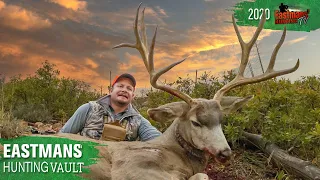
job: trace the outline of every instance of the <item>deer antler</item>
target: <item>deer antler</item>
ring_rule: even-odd
[[[150,50],[148,50],[145,24],[144,21],[144,13],[145,7],[142,12],[141,24],[142,38],[141,38],[139,33],[138,26],[139,10],[142,3],[140,3],[136,13],[136,17],[134,23],[134,32],[136,39],[136,44],[124,43],[118,45],[113,47],[113,48],[128,47],[137,49],[140,53],[143,60],[145,66],[150,76],[150,82],[153,87],[167,92],[183,100],[188,104],[191,106],[194,102],[191,97],[184,93],[158,82],[158,78],[165,73],[171,69],[175,66],[183,62],[186,58],[180,61],[174,63],[156,72],[155,73],[154,66],[154,62],[153,57],[156,37],[157,31],[157,27],[156,27],[150,48]]]
[[[265,12],[263,12],[262,18],[251,40],[247,43],[244,42],[241,36],[237,26],[235,22],[234,16],[232,14],[232,20],[234,28],[241,46],[242,52],[241,61],[238,73],[234,79],[219,90],[218,90],[213,99],[220,101],[222,97],[225,93],[238,86],[255,83],[263,81],[279,76],[293,72],[298,69],[299,65],[299,58],[296,64],[293,68],[277,71],[276,71],[272,68],[274,68],[276,58],[278,51],[283,43],[286,35],[286,27],[285,27],[282,35],[280,40],[276,46],[271,56],[269,64],[267,69],[266,72],[258,76],[250,78],[245,78],[244,76],[244,72],[248,62],[250,52],[260,33],[263,28],[264,24],[266,20]]]

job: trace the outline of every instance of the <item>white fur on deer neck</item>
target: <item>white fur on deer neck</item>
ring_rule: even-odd
[[[177,123],[175,126],[175,137],[180,146],[184,149],[189,157],[192,158],[192,157],[196,159],[202,163],[205,163],[205,152],[193,146],[182,137],[179,132],[178,125]]]

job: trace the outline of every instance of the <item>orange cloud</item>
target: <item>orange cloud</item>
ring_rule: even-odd
[[[112,24],[112,26],[122,30],[124,30],[132,32],[133,30],[133,25],[137,8],[138,7],[133,7],[135,8],[125,8],[115,12],[104,12],[99,14],[100,17],[105,17],[105,20]],[[160,28],[170,32],[171,30],[167,29],[167,25],[162,18],[166,18],[167,16],[165,11],[159,7],[155,9],[154,9],[150,7],[146,7],[145,10],[145,22],[147,27],[150,26],[160,25]],[[139,16],[141,19],[142,11],[143,7],[141,7]],[[94,24],[98,26],[103,27],[103,25],[99,24]],[[110,26],[105,26],[105,28],[110,28]]]
[[[176,62],[186,57],[189,57],[186,61],[178,65],[165,74],[159,79],[162,81],[173,82],[179,77],[185,77],[188,73],[190,78],[194,78],[196,69],[200,74],[204,71],[211,71],[212,73],[217,75],[222,72],[233,69],[238,67],[240,59],[237,54],[241,54],[241,50],[239,42],[233,26],[231,23],[227,24],[224,22],[228,16],[231,20],[231,15],[223,15],[215,16],[215,19],[210,19],[203,24],[199,24],[193,27],[184,34],[179,35],[184,37],[182,41],[178,42],[172,40],[161,41],[161,37],[157,37],[156,47],[154,57],[155,69],[157,70],[174,62]],[[137,83],[138,87],[150,87],[149,76],[143,63],[139,53],[134,54],[136,55],[127,53],[125,56],[128,62],[119,65],[121,72],[132,72],[137,78]],[[244,41],[247,42],[251,39],[257,27],[238,27]],[[258,37],[258,41],[272,34],[273,30],[263,30]],[[153,14],[156,12],[150,11],[149,14]]]
[[[12,44],[0,44],[0,50],[2,57],[12,55],[21,55],[22,53],[22,52],[19,46]]]
[[[52,2],[58,4],[63,7],[68,8],[66,9],[71,9],[75,11],[79,11],[86,10],[87,4],[87,2],[86,1],[76,0],[49,0]]]
[[[92,40],[97,44],[103,47],[108,48],[109,48],[111,43],[108,41],[103,40],[95,37],[91,37]]]
[[[159,13],[157,12],[153,9],[149,7],[145,9],[145,16],[146,18],[150,17],[154,19],[157,23],[158,24],[162,26],[166,26],[166,24],[162,19],[162,17],[165,13],[166,17],[165,15],[166,18],[168,16],[166,15],[164,10],[160,8]]]
[[[102,78],[102,76],[97,72],[87,67],[85,64],[83,65],[76,63],[69,62],[71,63],[69,63],[60,59],[52,59],[51,57],[50,61],[57,65],[57,67],[60,71],[62,76],[68,77],[74,79],[78,79],[86,82],[92,85],[92,87],[97,89],[99,85],[106,85],[107,83],[107,79]]]
[[[79,59],[67,53],[58,51],[54,49],[49,49],[46,44],[37,43],[31,40],[22,40],[14,43],[8,43],[0,42],[0,61],[2,65],[14,65],[12,71],[5,73],[9,77],[19,74],[24,78],[31,74],[32,75],[36,70],[42,66],[42,62],[46,60],[56,65],[56,67],[60,72],[60,77],[66,77],[74,79],[81,80],[91,85],[92,88],[97,89],[102,85],[104,86],[104,92],[107,92],[107,87],[108,79],[104,78],[98,71],[99,64],[95,62],[89,58],[83,57],[83,59]],[[40,54],[36,52],[34,53],[28,51],[23,48],[26,44],[32,44],[33,47],[37,47],[37,49],[44,49],[43,53]],[[52,54],[56,54],[58,56],[52,56]],[[85,63],[78,63],[83,62]]]
[[[141,57],[136,55],[132,55],[129,53],[125,53],[125,57],[128,61],[128,63],[120,63],[119,66],[119,71],[118,69],[119,74],[127,72],[129,72],[136,78],[137,82],[137,87],[144,87],[149,80],[149,76],[142,59]]]
[[[217,75],[221,72],[233,69],[238,67],[239,63],[238,57],[234,54],[229,57],[219,57],[215,59],[213,59],[204,54],[204,55],[197,54],[192,58],[188,59],[184,62],[178,65],[164,75],[163,78],[168,80],[172,82],[176,80],[177,80],[178,77],[185,77],[188,73],[190,78],[195,78],[195,73],[197,69],[198,73],[198,74],[202,74],[205,71],[209,71]],[[225,50],[221,50],[219,51],[223,51]]]
[[[185,42],[180,50],[182,52],[189,52],[192,48],[192,51],[197,53],[204,51],[208,51],[221,48],[232,45],[240,45],[232,23],[225,23],[226,19],[227,20],[231,21],[232,15],[228,12],[223,9],[218,9],[214,11],[205,11],[206,17],[204,23],[194,26],[187,32],[186,36],[189,40]],[[257,27],[241,26],[237,26],[244,41],[247,42],[251,39]],[[263,29],[258,38],[257,41],[261,40],[266,37],[271,35],[275,31],[267,29]]]
[[[92,61],[87,61],[88,59],[85,61],[87,63],[78,63],[79,60],[75,61],[72,57],[67,60],[65,59],[55,58],[35,55],[30,58],[30,60],[39,65],[44,59],[49,59],[50,61],[49,62],[55,64],[57,68],[60,72],[60,76],[66,77],[83,81],[90,84],[92,88],[97,89],[99,89],[99,86],[105,86],[104,93],[105,91],[106,93],[107,89],[108,80],[96,71],[98,64],[97,64]],[[93,63],[89,65],[93,68],[88,68],[88,62]]]
[[[184,33],[178,35],[183,38],[180,42],[175,42],[173,39],[168,42],[164,42],[160,40],[161,44],[160,45],[158,41],[156,42],[155,59],[174,60],[179,60],[186,57],[193,58],[193,59],[197,58],[199,53],[208,53],[213,50],[224,48],[228,46],[235,46],[240,47],[240,45],[232,23],[225,23],[226,17],[230,17],[231,20],[231,14],[218,10],[218,12],[210,12],[206,13],[208,17],[204,22],[197,25],[188,30]],[[238,27],[244,41],[247,42],[251,39],[257,27]],[[265,29],[259,34],[258,41],[266,37],[271,35],[274,31]],[[240,53],[240,48],[238,48],[237,51],[230,51],[222,52],[227,54],[234,53]],[[157,39],[161,39],[159,34]],[[172,35],[174,36],[174,31]]]
[[[225,46],[232,45],[240,45],[238,41],[238,39],[234,30],[233,26],[230,24],[229,26],[221,27],[219,31],[220,32],[208,32],[202,31],[195,27],[191,30],[188,33],[191,39],[195,39],[194,40],[187,43],[187,49],[183,49],[183,51],[188,51],[188,49],[192,49],[194,51],[198,52],[211,50],[220,48]],[[245,42],[248,42],[252,37],[256,29],[256,27],[239,27],[240,32],[242,37]],[[273,31],[274,30],[263,30],[260,34],[257,40],[258,41],[268,36],[270,36]]]
[[[149,77],[150,77],[145,66],[141,57],[139,53],[139,55],[134,55],[129,53],[125,53],[125,57],[128,61],[127,63],[123,63],[119,64],[119,68],[118,72],[121,73],[129,72],[133,74],[137,81],[137,87],[139,88],[148,87],[150,86]],[[156,60],[154,61],[155,71],[156,71],[168,65],[166,61]]]
[[[48,19],[44,19],[40,17],[35,13],[27,10],[21,7],[14,5],[6,5],[4,2],[0,1],[0,18],[2,19],[1,24],[5,25],[5,26],[13,28],[24,31],[29,30],[41,29],[50,27],[52,24]]]
[[[92,60],[93,59],[87,58],[86,57],[86,61],[85,61],[87,65],[94,69],[96,69],[99,65]]]
[[[154,8],[146,8],[146,21],[149,28],[153,22],[162,25],[158,28],[164,29],[174,37],[170,39],[159,37],[161,34],[158,35],[154,58],[156,71],[174,62],[176,62],[188,56],[188,59],[160,77],[161,82],[174,82],[179,77],[185,77],[188,73],[190,78],[194,78],[196,69],[200,75],[204,71],[210,71],[214,74],[238,67],[239,61],[237,54],[241,52],[237,37],[231,24],[222,23],[225,19],[216,16],[215,20],[209,20],[202,24],[198,24],[191,29],[186,31],[183,30],[180,35],[176,32],[169,30],[167,24],[162,20],[168,16],[163,9],[158,7]],[[92,48],[93,53],[87,56],[77,57],[67,50],[51,49],[52,46],[38,43],[34,41],[22,40],[13,44],[0,44],[0,56],[9,56],[14,55],[22,58],[13,62],[25,65],[28,72],[33,72],[41,66],[41,62],[48,59],[50,63],[56,64],[61,73],[61,76],[82,80],[90,84],[97,89],[101,85],[107,86],[109,79],[102,75],[102,71],[103,65],[108,64],[112,65],[112,73],[121,73],[128,72],[133,74],[137,78],[137,88],[150,87],[149,76],[141,58],[139,53],[135,51],[133,54],[125,53],[126,63],[117,63],[118,58],[114,51],[108,51],[113,40],[107,38],[104,39],[94,35],[77,36],[77,34],[72,34],[73,39],[88,38],[100,46],[103,50],[96,51]],[[130,30],[130,39],[134,42],[132,26],[136,9],[136,8],[122,9],[117,12],[106,12],[98,15],[102,17],[107,16],[106,20],[109,27],[120,29],[119,33],[126,33],[122,30]],[[80,5],[76,3],[67,6],[68,1],[58,0],[51,0],[56,3],[71,10],[64,9],[64,11],[76,16],[81,13],[75,11],[85,9],[87,5],[85,1],[69,1],[72,2],[84,2],[85,4]],[[252,27],[239,27],[243,38],[247,42],[252,36],[256,28]],[[34,13],[28,12],[24,16],[20,15],[20,19],[30,19],[24,22],[44,21]],[[8,9],[6,15],[2,10],[18,6],[7,6],[0,0],[0,16],[8,17],[10,12]],[[28,50],[21,48],[26,46],[27,43],[40,49],[44,52],[27,52]],[[269,35],[273,32],[269,30],[263,30],[259,37],[261,39]],[[33,25],[23,29],[31,29],[37,27]],[[182,37],[176,39],[174,35]],[[82,47],[80,44],[79,48],[81,52]],[[236,49],[230,49],[235,45]],[[22,68],[24,74],[27,71]],[[218,25],[212,22],[217,21]],[[151,37],[148,38],[150,43]],[[23,13],[15,10],[15,12]],[[27,11],[23,8],[22,11]]]
[[[137,68],[137,69],[141,70],[145,69],[145,66],[141,57],[139,56],[129,54],[131,53],[126,52],[125,55],[125,57],[128,61],[128,63],[120,63],[119,67],[119,71],[124,72],[128,71],[133,68]]]
[[[159,13],[160,14],[164,16],[165,17],[169,17],[164,9],[163,10],[160,6],[156,6],[156,8]]]
[[[217,73],[222,70],[229,70],[233,68],[230,64],[230,59],[226,59],[227,57],[233,57],[240,53],[241,53],[240,45],[237,38],[236,34],[231,32],[234,27],[229,25],[228,27],[224,27],[223,30],[224,33],[219,34],[215,32],[210,33],[202,32],[198,28],[197,32],[189,32],[184,42],[163,44],[155,50],[155,61],[159,61],[166,62],[167,64],[175,62],[184,58],[189,57],[182,65],[177,65],[179,66],[176,68],[183,67],[181,70],[186,73],[188,69],[193,71],[201,69],[207,69],[209,67]],[[241,28],[243,39],[247,42],[251,38],[256,28]],[[272,31],[265,31],[260,34],[259,39],[263,38],[270,35]],[[214,62],[219,61],[219,62],[226,61],[227,65],[218,67],[218,64],[212,64]],[[225,59],[220,60],[216,58],[222,55]],[[212,61],[211,66],[206,66],[208,65],[208,61]],[[232,60],[231,64],[235,64]],[[191,64],[191,62],[194,63],[196,62],[196,64]],[[178,73],[180,75],[184,73]],[[229,67],[227,69],[224,67]],[[230,49],[232,46],[232,50]]]
[[[5,3],[2,1],[0,1],[0,10],[5,7]]]
[[[159,79],[162,82],[174,82],[179,77],[185,77],[188,73],[190,78],[195,78],[195,73],[197,69],[200,74],[206,71],[210,71],[214,74],[217,74],[221,72],[233,69],[238,67],[239,63],[238,57],[234,54],[229,57],[223,57],[216,59],[209,58],[205,55],[196,54],[193,58],[189,58],[180,64],[176,66],[166,73],[162,75]],[[139,53],[135,54],[125,53],[125,58],[129,61],[126,63],[121,63],[119,66],[119,73],[129,72],[133,74],[137,80],[137,87],[139,88],[150,87],[149,75],[145,67],[141,57]],[[167,60],[156,58],[154,60],[155,72],[173,63],[179,61],[171,59]],[[230,50],[230,47],[221,50],[221,52]]]

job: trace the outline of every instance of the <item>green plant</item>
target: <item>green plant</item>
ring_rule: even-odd
[[[8,139],[11,138],[15,138],[21,135],[23,130],[19,123],[19,121],[15,118],[14,118],[12,114],[8,113],[3,113],[5,112],[0,111],[0,138]]]
[[[313,164],[320,164],[319,160],[320,154],[320,129],[319,125],[320,119],[320,77],[316,76],[307,76],[293,82],[287,79],[271,79],[267,81],[259,83],[236,88],[229,92],[226,96],[237,96],[244,97],[250,95],[256,96],[244,107],[237,112],[226,116],[223,121],[224,129],[225,134],[229,142],[236,146],[239,138],[242,136],[243,131],[260,134],[270,142],[275,143],[283,149],[288,150],[293,155],[306,160],[313,160]],[[211,99],[217,89],[218,89],[234,77],[234,71],[226,72],[221,78],[215,77],[206,72],[200,76],[196,84],[191,78],[179,78],[173,85],[179,87],[183,91],[188,92],[191,97],[196,98],[204,98]],[[146,102],[145,110],[178,100],[167,93],[159,91],[149,91]],[[163,125],[157,126],[164,131],[170,124],[170,123]]]
[[[36,71],[34,75],[23,79],[19,75],[17,76],[11,77],[10,81],[5,84],[3,94],[4,92],[4,111],[12,112],[17,118],[24,119],[30,121],[40,121],[45,122],[51,119],[56,119],[65,120],[72,116],[75,110],[81,105],[91,100],[97,99],[100,95],[96,91],[92,91],[87,83],[69,78],[59,77],[60,72],[55,65],[45,61],[40,68]]]
[[[276,177],[275,176],[276,180],[285,180],[289,179],[288,175],[282,170],[280,171],[278,171]]]

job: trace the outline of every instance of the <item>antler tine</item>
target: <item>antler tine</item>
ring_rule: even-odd
[[[142,12],[141,25],[142,37],[142,41],[146,48],[146,52],[148,52],[148,48],[147,50],[148,44],[147,40],[146,29],[144,19],[144,17],[145,7]]]
[[[259,35],[263,28],[264,24],[266,20],[265,12],[263,12],[262,17],[262,19],[259,24],[251,40],[247,43],[244,42],[235,21],[234,15],[232,15],[232,19],[233,25],[235,30],[242,49],[242,54],[241,61],[239,69],[239,76],[243,77],[245,69],[248,63],[250,52],[254,43],[255,43]]]
[[[146,56],[148,53],[146,46],[141,40],[141,39],[138,28],[139,10],[142,4],[142,1],[139,5],[137,10],[135,19],[134,24],[134,32],[136,39],[136,44],[126,43],[122,43],[113,47],[112,49],[123,47],[135,48],[136,49],[140,52],[141,55],[146,68],[147,68],[148,72],[150,73],[147,56]],[[144,36],[143,39],[143,41],[147,42],[145,31],[145,27],[142,27],[142,31]],[[144,20],[144,15],[142,16],[142,20]],[[144,22],[143,21],[142,26],[145,26]],[[144,11],[142,12],[144,13]]]
[[[284,27],[284,30],[280,40],[273,51],[272,56],[271,54],[270,62],[266,71],[269,72],[273,71],[273,69],[274,67],[277,54],[285,39],[286,35],[286,27]]]
[[[244,71],[247,65],[250,52],[253,45],[256,41],[261,31],[266,20],[265,12],[263,12],[262,18],[256,31],[249,43],[245,43],[242,38],[235,22],[234,16],[232,16],[232,19],[235,30],[239,41],[241,46],[242,52],[241,61],[238,74],[237,75],[233,80],[224,86],[219,90],[218,90],[213,99],[220,101],[222,97],[225,93],[238,86],[242,86],[243,85],[256,83],[270,79],[279,76],[291,73],[297,70],[299,66],[300,63],[299,58],[295,66],[291,68],[283,70],[275,71],[274,68],[276,57],[279,50],[284,41],[286,33],[286,27],[285,27],[282,35],[280,40],[276,46],[273,52],[267,69],[265,73],[261,74],[261,75],[250,78],[245,78],[244,75]]]
[[[154,72],[154,63],[153,59],[154,51],[155,44],[157,32],[158,27],[156,27],[153,38],[152,39],[151,45],[150,47],[149,58],[148,56],[149,60],[149,66],[150,72]]]
[[[147,41],[146,30],[144,20],[144,15],[145,7],[142,12],[141,25],[141,29],[142,37],[140,37],[138,26],[139,10],[142,3],[140,3],[138,7],[134,24],[134,32],[136,39],[136,44],[124,43],[118,45],[113,47],[113,48],[128,47],[137,49],[141,55],[142,58],[150,76],[150,82],[153,87],[167,92],[183,100],[188,104],[191,106],[195,102],[191,97],[184,93],[158,82],[159,77],[171,69],[175,66],[183,62],[185,59],[182,60],[174,63],[156,72],[155,73],[154,66],[154,59],[153,61],[154,50],[157,32],[157,26],[156,28],[153,36],[151,45],[150,46],[150,50],[147,49]]]

